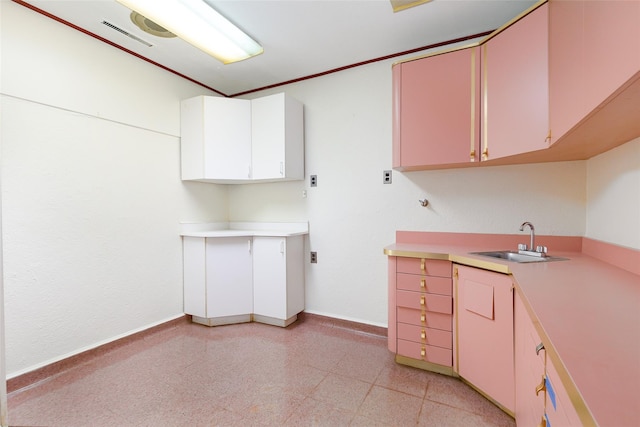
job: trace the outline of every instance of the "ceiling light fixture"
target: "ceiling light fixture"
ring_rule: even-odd
[[[170,31],[189,43],[226,64],[243,60],[262,53],[264,48],[202,0],[116,0],[121,4],[142,15]]]
[[[430,2],[432,0],[390,0],[394,13],[403,10],[426,3]]]

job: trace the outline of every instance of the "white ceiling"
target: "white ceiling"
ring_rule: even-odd
[[[233,95],[359,63],[496,29],[534,4],[536,0],[437,0],[394,13],[389,0],[205,0],[217,10],[249,34],[264,47],[264,54],[241,62],[225,65],[178,39],[163,39],[143,32],[131,22],[128,10],[114,0],[26,0],[27,3],[166,67],[225,95]],[[102,24],[106,21],[154,45],[148,47]]]

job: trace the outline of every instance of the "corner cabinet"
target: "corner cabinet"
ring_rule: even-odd
[[[182,180],[188,180],[226,184],[239,183],[272,182],[304,179],[304,149],[303,104],[283,93],[250,100],[205,96],[200,96],[181,101],[181,166]]]
[[[482,119],[482,161],[486,161],[549,148],[549,118],[548,71],[548,5],[544,4],[525,16],[515,24],[508,27],[483,43],[482,50],[483,67],[482,72],[483,100]]]
[[[453,306],[451,268],[451,262],[443,260],[433,260],[405,257],[389,257],[390,296],[388,346],[396,355],[396,362],[407,365],[446,374],[453,375]]]
[[[456,299],[457,338],[456,336],[457,368],[458,375],[487,397],[494,401],[508,413],[515,413],[513,325],[513,285],[512,276],[471,267],[453,264]]]
[[[254,321],[284,327],[294,322],[305,307],[304,247],[304,235],[307,231],[221,230],[183,233],[184,293],[184,313],[192,316],[193,322],[213,326]]]

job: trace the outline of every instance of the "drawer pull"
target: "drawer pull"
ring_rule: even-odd
[[[425,347],[421,347],[421,352],[420,350],[421,357],[424,357],[422,358],[426,357],[426,349]]]
[[[537,345],[535,349],[536,353],[538,356],[540,351],[545,349],[545,347],[543,343],[541,341],[541,343]]]
[[[425,321],[426,323],[426,315],[425,313],[421,313],[420,317],[420,321],[424,323]]]
[[[543,416],[539,424],[538,423],[538,427],[546,427],[547,425],[546,419]]]
[[[540,392],[545,391],[546,391],[546,383],[545,378],[543,375],[541,383],[537,386],[535,390],[536,392],[536,397]]]
[[[420,304],[421,306],[425,306],[426,302],[426,297],[424,296],[420,296]]]
[[[422,289],[426,288],[426,278],[425,280],[424,278],[420,280],[420,286]]]
[[[423,328],[423,330],[421,330],[421,332],[420,336],[422,340],[426,340],[426,332]]]
[[[425,272],[426,266],[426,261],[425,259],[421,259],[421,261],[420,268],[422,272]]]

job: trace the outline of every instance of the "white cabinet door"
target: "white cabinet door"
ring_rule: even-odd
[[[252,241],[250,237],[237,237],[219,238],[206,238],[206,318],[244,315],[251,314],[253,310],[252,275]]]
[[[254,271],[254,294],[253,298],[254,314],[258,316],[264,316],[285,321],[296,315],[304,309],[303,236],[294,236],[292,237],[254,237],[253,267]]]
[[[197,237],[184,237],[183,238],[183,255],[184,265],[183,270],[184,290],[184,313],[200,317],[206,317],[206,303],[204,298],[206,294],[205,243],[205,239]]]
[[[304,179],[303,107],[301,103],[283,93],[273,95],[251,100],[252,176],[253,180],[283,180]]]
[[[251,178],[251,105],[249,101],[245,100],[206,96],[200,96],[182,101],[181,106],[181,152],[182,180],[210,181],[233,180],[246,180]]]

